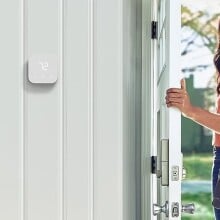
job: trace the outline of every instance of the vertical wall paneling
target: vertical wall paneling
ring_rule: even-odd
[[[29,220],[47,220],[49,219],[58,220],[62,214],[62,207],[61,203],[62,199],[62,183],[60,179],[63,175],[62,168],[62,142],[63,138],[62,123],[62,71],[59,71],[57,84],[33,84],[28,81],[26,70],[25,93],[25,171],[25,217]],[[26,34],[25,39],[25,64],[27,65],[29,59],[34,55],[55,54],[61,61],[62,47],[61,36],[62,10],[60,0],[25,0],[25,7],[26,22],[25,31]]]
[[[11,0],[1,3],[0,12],[0,24],[1,28],[0,43],[1,76],[0,85],[0,160],[0,219],[9,220],[20,220],[21,210],[20,201],[22,197],[20,176],[21,172],[21,157],[20,153],[22,146],[22,140],[21,136],[22,132],[21,92],[22,88],[22,55],[22,15],[21,11],[22,5],[21,1],[14,1]]]
[[[140,102],[134,97],[140,83],[136,86],[136,56],[137,52],[136,17],[136,1],[112,0],[82,0],[78,1],[68,0],[9,0],[0,3],[0,24],[1,28],[0,43],[1,72],[0,95],[0,219],[7,220],[133,220],[136,216],[135,152],[135,128],[138,108],[135,104]],[[28,62],[32,56],[52,54],[57,56],[59,62],[58,81],[53,84],[34,84],[28,81]]]
[[[89,3],[89,39],[88,37],[89,43],[89,92],[88,97],[89,95],[89,213],[88,220],[94,220],[94,0],[90,0]]]
[[[60,97],[59,95],[60,102],[60,118],[59,116],[60,124],[60,142],[59,151],[60,173],[59,182],[60,180],[59,187],[59,205],[60,207],[59,220],[65,220],[66,216],[65,207],[65,165],[66,143],[66,126],[65,128],[66,122],[66,114],[64,105],[65,99],[65,94],[64,67],[64,15],[64,0],[59,0],[59,31],[59,42],[60,48],[58,57],[59,61],[60,79]]]
[[[64,20],[65,25],[64,32],[64,61],[65,83],[65,109],[67,120],[66,126],[67,132],[66,140],[65,171],[66,181],[65,185],[66,205],[66,219],[69,220],[74,219],[93,220],[93,1],[87,0],[77,1],[67,0],[65,1]]]
[[[111,1],[95,0],[94,17],[94,219],[97,220],[122,220],[123,218],[123,164],[123,123],[122,112],[123,100],[122,95],[123,91],[122,82],[123,73],[122,48],[122,26],[123,22],[122,17],[122,9],[123,1],[113,0]]]

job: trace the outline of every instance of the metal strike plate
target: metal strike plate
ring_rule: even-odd
[[[161,142],[161,170],[162,168],[161,176],[162,174],[161,179],[161,185],[164,186],[168,186],[169,184],[169,140],[167,139],[162,139]]]
[[[174,181],[178,181],[179,179],[179,166],[172,166],[171,170],[172,168],[171,173],[171,180]]]
[[[38,84],[52,84],[56,82],[58,77],[59,68],[58,59],[56,55],[50,54],[46,54],[42,55],[34,55],[30,57],[28,64],[28,78],[31,83]]]

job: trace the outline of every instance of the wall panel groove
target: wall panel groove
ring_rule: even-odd
[[[89,45],[89,52],[88,56],[89,62],[89,70],[88,68],[89,79],[88,83],[89,89],[88,98],[89,96],[89,145],[88,143],[89,151],[89,168],[88,166],[89,174],[89,213],[88,220],[94,220],[94,4],[93,0],[87,2],[89,2],[89,8],[88,12],[89,16],[88,23],[89,33],[88,37]]]
[[[65,208],[64,210],[65,202],[64,204],[65,194],[64,188],[65,180],[65,170],[64,172],[65,166],[65,160],[64,156],[66,144],[65,139],[65,135],[66,131],[65,127],[66,121],[64,103],[64,96],[65,94],[64,89],[65,87],[63,62],[64,58],[64,7],[64,0],[59,0],[59,12],[60,28],[59,26],[60,33],[59,31],[60,37],[59,36],[60,41],[59,43],[60,45],[60,49],[59,53],[60,59],[59,57],[60,63],[60,113],[60,160],[60,177],[59,175],[60,181],[60,199],[59,197],[60,203],[60,220],[64,220],[65,216]]]
[[[21,50],[20,59],[21,66],[20,83],[20,104],[21,102],[20,117],[21,124],[20,131],[20,151],[21,165],[20,163],[21,168],[20,173],[21,178],[21,182],[20,195],[21,193],[20,201],[20,205],[21,211],[20,220],[25,220],[25,162],[25,114],[25,110],[24,112],[25,106],[25,95],[24,91],[25,79],[25,32],[25,0],[20,0],[21,4],[20,13],[21,11],[20,23],[21,21],[21,37],[20,46]]]
[[[1,70],[0,74],[1,78],[0,83],[0,101],[1,99],[0,116],[0,219],[9,220],[21,220],[21,208],[20,204],[22,197],[21,187],[22,183],[20,177],[22,171],[21,162],[22,158],[21,156],[22,140],[21,135],[22,121],[21,117],[22,113],[21,99],[22,81],[21,77],[22,73],[22,59],[21,55],[22,51],[22,16],[21,11],[22,5],[21,1],[14,1],[10,0],[2,3],[2,7],[0,7],[0,24],[1,28],[0,43],[0,48]]]
[[[92,9],[91,1],[87,0],[77,1],[65,0],[65,17],[64,21],[65,25],[64,32],[64,39],[65,44],[64,49],[64,63],[66,100],[67,124],[67,141],[66,164],[65,170],[66,176],[66,218],[70,220],[74,219],[91,220],[93,215],[93,112],[93,77],[92,44],[91,40],[92,30],[90,26]]]
[[[122,28],[123,22],[122,17],[123,1],[114,0],[110,1],[94,0],[94,86],[94,169],[94,219],[97,220],[122,220],[123,218],[123,173],[123,99],[123,62],[122,58],[123,54],[122,49]]]
[[[26,71],[25,90],[25,115],[26,117],[25,130],[26,139],[25,154],[25,212],[27,220],[49,220],[47,219],[59,220],[62,213],[62,180],[62,145],[63,140],[62,129],[62,72],[59,71],[57,84],[51,85],[33,84],[28,81]],[[61,58],[61,15],[60,0],[26,0],[26,36],[25,40],[26,46],[26,64],[32,56],[40,54],[42,57],[46,54],[56,54],[58,58]]]

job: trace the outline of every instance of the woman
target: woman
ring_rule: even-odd
[[[199,124],[212,130],[213,132],[213,146],[214,158],[213,162],[212,181],[212,186],[213,196],[218,198],[213,203],[216,220],[220,220],[220,178],[217,186],[217,184],[220,167],[220,21],[219,24],[218,33],[219,41],[217,51],[214,57],[214,62],[217,72],[217,88],[216,113],[212,113],[199,107],[191,105],[190,98],[187,92],[186,87],[185,81],[183,78],[181,81],[181,88],[171,88],[167,90],[166,101],[167,107],[172,107],[176,108],[180,110],[184,116],[194,121]],[[217,200],[217,205],[216,203]]]

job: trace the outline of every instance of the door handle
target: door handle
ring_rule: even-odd
[[[169,207],[168,202],[167,200],[163,206],[161,206],[157,204],[153,204],[153,215],[156,216],[160,214],[161,213],[165,213],[166,217],[170,216],[169,215]]]
[[[195,209],[195,205],[192,203],[188,204],[182,205],[182,212],[190,214],[194,214]]]

